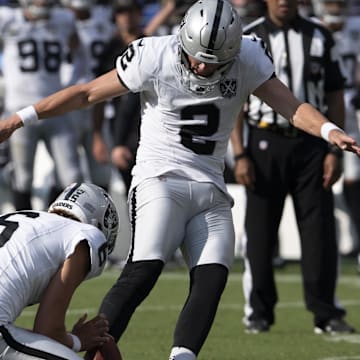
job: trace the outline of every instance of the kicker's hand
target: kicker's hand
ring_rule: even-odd
[[[355,139],[354,139],[341,130],[334,129],[330,131],[329,136],[329,142],[334,145],[336,145],[341,149],[345,151],[349,151],[354,153],[358,156],[360,157],[360,146],[356,143]]]
[[[109,328],[108,322],[103,314],[98,315],[89,321],[85,321],[87,316],[85,313],[78,321],[73,327],[72,332],[74,335],[78,336],[81,342],[81,351],[85,351],[100,347],[112,339],[112,336],[108,334]]]
[[[0,120],[0,143],[5,141],[6,140],[11,136],[14,131],[23,126],[23,124],[21,120],[18,115],[15,114],[3,120]]]

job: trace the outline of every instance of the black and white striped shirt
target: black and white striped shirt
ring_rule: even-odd
[[[302,101],[309,102],[325,115],[327,108],[325,98],[325,93],[343,89],[344,85],[344,79],[339,68],[339,60],[334,41],[330,32],[317,22],[299,16],[287,27],[278,27],[267,17],[261,17],[244,28],[245,34],[254,34],[264,40],[273,58],[276,76],[289,87],[296,97]],[[250,124],[257,125],[260,121],[288,127],[288,121],[277,113],[255,96],[251,96],[249,102],[249,109],[247,115]]]

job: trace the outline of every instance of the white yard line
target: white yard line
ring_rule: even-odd
[[[166,311],[180,311],[184,304],[174,305],[151,305],[143,304],[136,310],[139,312],[150,312],[155,311],[159,312]],[[97,312],[98,308],[71,309],[66,313],[69,315],[81,315],[85,313],[91,314]],[[279,302],[276,307],[285,308],[297,308],[304,307],[304,303],[295,301],[293,302]],[[224,310],[243,310],[243,303],[235,304],[227,303],[223,303],[219,305],[219,309]],[[342,305],[353,306],[360,306],[360,300],[350,299],[342,300],[341,303]],[[31,309],[22,311],[21,317],[22,316],[30,317],[35,315],[35,310]]]
[[[180,311],[183,305],[149,305],[143,304],[136,310],[141,312],[152,311]],[[175,272],[164,272],[159,279],[162,281],[188,281],[188,277],[187,273]],[[280,283],[301,283],[301,276],[294,274],[276,274],[276,281]],[[357,275],[352,276],[350,275],[340,276],[339,283],[345,284],[357,287],[360,287],[360,277]],[[303,301],[294,301],[292,302],[279,302],[276,307],[285,308],[297,308],[304,307]],[[101,281],[101,278],[110,278],[115,280],[118,278],[120,271],[112,270],[107,270],[100,277],[92,280],[94,282]],[[68,311],[68,315],[81,315],[85,313],[96,313],[99,308],[86,308],[82,309],[72,309]],[[220,309],[229,310],[243,310],[243,303],[232,304],[222,303],[220,305]],[[341,304],[345,306],[360,306],[360,299],[342,299]],[[242,275],[239,272],[234,274],[230,274],[229,278],[229,282],[241,282]],[[35,315],[35,310],[29,309],[23,311],[21,315],[29,317]],[[340,357],[339,360],[343,360]]]
[[[360,360],[360,355],[357,355],[353,356],[343,356],[331,357],[321,358],[317,360]]]
[[[187,273],[183,272],[166,272],[166,271],[160,275],[160,280],[183,281],[188,281],[189,277]],[[276,282],[281,283],[295,283],[297,284],[302,282],[302,278],[301,275],[295,274],[276,274]],[[341,275],[338,280],[338,284],[342,284],[352,285],[360,288],[360,275]],[[103,273],[100,278],[110,278],[117,279],[120,274],[120,269],[119,271],[113,270],[108,270]],[[238,273],[230,273],[228,281],[231,282],[237,282],[242,280],[242,274]],[[96,282],[96,279],[92,280]]]

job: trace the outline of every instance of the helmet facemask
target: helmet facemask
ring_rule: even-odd
[[[181,82],[185,89],[189,90],[189,91],[198,95],[204,95],[212,91],[216,85],[226,74],[230,70],[233,60],[227,63],[222,65],[210,76],[204,77],[200,75],[196,74],[191,70],[187,55],[182,49],[179,45],[179,53],[178,57],[179,59],[177,65],[179,71],[181,75]]]

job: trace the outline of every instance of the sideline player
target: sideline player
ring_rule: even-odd
[[[0,13],[0,35],[3,53],[3,71],[5,91],[4,104],[4,117],[20,109],[27,104],[34,102],[62,88],[59,70],[68,50],[72,53],[81,53],[73,15],[65,9],[55,6],[53,0],[19,0],[19,7],[2,6]],[[35,158],[37,145],[42,139],[53,162],[56,176],[56,185],[50,190],[49,203],[53,201],[63,188],[73,182],[81,181],[82,175],[79,169],[79,160],[76,147],[76,141],[74,133],[71,129],[69,115],[65,115],[53,122],[38,124],[22,129],[10,139],[10,156],[14,170],[13,174],[12,189],[15,210],[31,209]],[[79,56],[79,60],[75,66],[72,75],[76,78],[85,71]]]
[[[125,330],[135,309],[147,296],[155,284],[165,264],[180,246],[189,269],[190,283],[189,293],[176,325],[170,360],[196,360],[212,325],[234,256],[234,231],[231,210],[233,200],[227,191],[223,176],[224,160],[231,132],[238,114],[249,95],[254,93],[297,127],[314,135],[323,138],[344,150],[352,151],[360,155],[360,148],[353,139],[329,121],[308,103],[300,102],[274,74],[274,65],[261,40],[254,37],[243,36],[240,18],[227,0],[200,0],[190,7],[180,26],[179,34],[138,39],[132,42],[116,62],[116,68],[90,82],[69,87],[17,112],[0,123],[0,141],[8,138],[17,129],[45,118],[88,106],[129,92],[140,92],[142,109],[139,146],[129,196],[132,239],[127,261],[121,275],[103,301],[99,312],[104,312],[110,324],[110,334],[118,341]]]
[[[352,137],[358,141],[360,140],[360,103],[355,100],[360,98],[360,15],[350,15],[350,4],[343,0],[320,0],[315,12],[325,26],[327,26],[333,34],[341,60],[340,64],[342,68],[345,81],[344,99],[346,112],[345,129]],[[352,237],[352,243],[353,247],[349,255],[358,257],[358,267],[360,270],[360,163],[359,159],[350,153],[344,153],[344,159],[343,196],[350,216],[354,225],[355,233]]]
[[[70,360],[81,359],[75,352],[87,350],[114,342],[108,332],[108,323],[103,314],[99,315],[86,322],[86,315],[82,316],[70,332],[66,332],[65,323],[66,312],[75,290],[84,280],[92,278],[101,274],[107,257],[113,250],[118,230],[118,216],[114,203],[105,191],[90,183],[74,183],[64,190],[46,212],[29,210],[3,214],[0,218],[0,359],[65,359]],[[13,325],[15,320],[26,306],[39,303],[32,332]]]
[[[115,32],[115,28],[113,22],[109,19],[104,18],[103,12],[96,11],[97,7],[94,0],[67,0],[62,3],[74,14],[77,33],[81,43],[84,54],[80,54],[81,57],[85,58],[87,63],[88,73],[82,76],[78,79],[71,79],[79,83],[85,82],[93,79],[98,72],[101,58],[108,42]],[[109,161],[97,161],[93,153],[93,139],[94,133],[93,118],[93,108],[89,108],[76,111],[70,113],[71,120],[73,130],[77,137],[78,144],[83,150],[85,164],[82,164],[84,169],[83,178],[89,178],[91,182],[107,190],[109,187],[109,183],[111,175],[111,167]],[[68,63],[61,68],[65,76],[67,72],[72,75],[72,69],[73,63]],[[75,84],[68,84],[64,83],[66,86]],[[82,118],[81,123],[77,119]],[[80,59],[74,62],[78,63]]]

